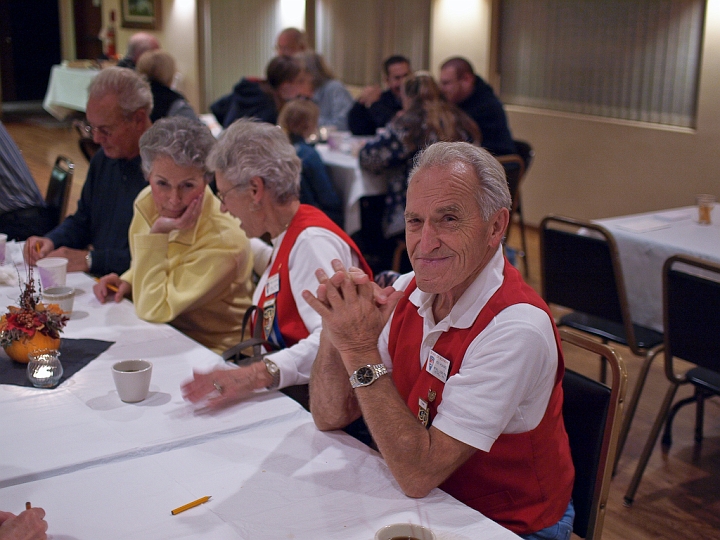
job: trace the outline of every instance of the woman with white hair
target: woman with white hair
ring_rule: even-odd
[[[207,186],[213,175],[205,167],[205,159],[216,141],[206,126],[184,117],[171,117],[158,120],[140,139],[142,167],[150,185],[139,194],[134,203],[134,215],[128,232],[131,255],[131,268],[120,276],[114,273],[102,277],[93,289],[102,304],[110,298],[117,302],[131,295],[139,317],[152,322],[168,322],[189,336],[220,354],[239,341],[242,335],[242,318],[250,305],[251,277],[253,262],[249,242],[236,220],[220,211],[220,203]]]
[[[311,367],[317,353],[321,329],[321,317],[302,299],[302,290],[317,288],[316,270],[321,269],[328,275],[335,274],[330,261],[340,259],[346,267],[360,267],[370,276],[371,272],[353,241],[321,211],[299,202],[301,162],[284,132],[278,126],[241,119],[232,124],[222,135],[207,159],[209,168],[214,171],[222,209],[239,218],[243,229],[250,238],[269,235],[273,247],[267,247],[269,257],[257,257],[256,272],[261,275],[253,296],[253,304],[257,307],[253,321],[263,340],[272,344],[273,352],[257,362],[234,369],[217,369],[209,373],[195,373],[194,378],[183,386],[184,397],[193,402],[207,401],[207,406],[216,407],[232,403],[260,389],[271,389],[308,384]]]

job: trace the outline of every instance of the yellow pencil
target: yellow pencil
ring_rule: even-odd
[[[31,509],[31,504],[30,502],[26,502],[25,504],[26,510],[27,510]]]
[[[116,293],[118,292],[118,288],[112,284],[106,283],[106,288],[111,291]],[[96,277],[92,279],[99,283],[100,279]]]
[[[187,504],[179,507],[171,511],[171,515],[176,515],[189,509],[202,504],[208,501],[212,496],[206,496],[201,498]]]
[[[34,247],[37,254],[38,252],[38,255],[41,251],[41,246],[40,242],[36,242]]]

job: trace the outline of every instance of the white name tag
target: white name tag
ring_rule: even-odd
[[[279,274],[274,274],[268,278],[265,289],[265,296],[271,296],[277,293],[280,289]]]
[[[428,359],[426,363],[426,371],[444,383],[446,382],[449,375],[450,367],[450,361],[446,359],[431,349]]]

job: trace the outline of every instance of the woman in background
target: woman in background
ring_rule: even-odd
[[[113,273],[102,277],[93,289],[102,304],[110,298],[117,302],[131,294],[138,317],[153,322],[169,322],[182,332],[216,352],[221,353],[238,343],[242,337],[242,319],[250,304],[251,278],[253,263],[249,242],[238,221],[220,211],[220,202],[212,193],[207,185],[212,176],[204,163],[216,140],[204,125],[183,117],[172,117],[158,120],[140,139],[142,167],[150,185],[138,194],[134,204],[134,215],[128,234],[132,259],[130,269],[120,276]]]
[[[299,98],[290,101],[283,106],[278,119],[279,124],[287,134],[296,152],[302,163],[300,192],[300,202],[314,206],[320,209],[338,225],[342,228],[344,223],[343,216],[342,201],[330,179],[325,164],[316,150],[305,141],[316,132],[318,127],[319,109],[317,105],[307,99]]]
[[[332,126],[343,131],[348,129],[347,116],[354,103],[352,96],[340,81],[335,78],[322,56],[312,51],[307,51],[296,55],[301,61],[310,87],[299,94],[310,96],[320,109],[319,122],[320,127]]]

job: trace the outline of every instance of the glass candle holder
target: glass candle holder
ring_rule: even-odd
[[[63,373],[63,368],[59,359],[60,352],[55,350],[41,350],[30,354],[27,369],[27,376],[33,386],[41,388],[51,388],[57,385]]]

